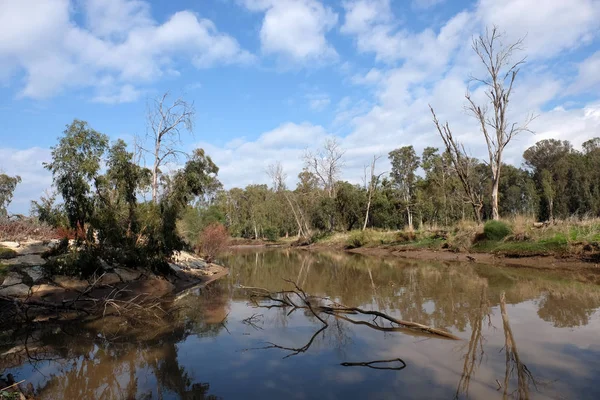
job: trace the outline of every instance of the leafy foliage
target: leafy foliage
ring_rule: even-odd
[[[91,192],[91,183],[98,175],[101,159],[108,145],[108,137],[90,128],[87,122],[75,119],[71,124],[66,127],[63,137],[59,139],[59,144],[52,148],[52,162],[43,164],[53,175],[54,183],[63,198],[66,212],[70,227],[76,230],[82,229],[92,216],[94,209],[94,203]]]
[[[512,233],[511,229],[505,222],[501,221],[494,220],[490,220],[485,223],[484,228],[484,234],[487,240],[498,241],[502,240],[506,237]]]
[[[11,203],[14,191],[16,187],[21,181],[21,176],[16,176],[12,177],[5,174],[0,174],[0,217],[7,217],[7,206]]]

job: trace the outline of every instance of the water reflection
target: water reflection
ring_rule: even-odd
[[[600,288],[581,283],[564,274],[463,264],[412,262],[335,253],[281,250],[275,251],[249,251],[232,254],[224,260],[232,271],[229,277],[206,291],[194,293],[175,301],[167,320],[135,324],[115,317],[74,326],[57,324],[37,331],[4,330],[0,337],[0,374],[11,374],[32,384],[39,399],[203,399],[226,398],[398,398],[398,394],[410,398],[599,398],[600,392],[596,383],[600,375]],[[262,287],[275,291],[290,288],[282,279],[291,279],[308,293],[329,298],[349,306],[379,310],[393,316],[449,330],[463,339],[457,342],[430,338],[416,333],[374,329],[329,316],[327,329],[307,310],[290,311],[281,308],[255,309],[238,285]],[[283,359],[300,348],[296,356]]]

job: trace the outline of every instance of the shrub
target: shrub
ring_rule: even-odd
[[[100,263],[100,255],[96,249],[89,248],[85,248],[80,250],[76,250],[65,254],[50,258],[47,263],[42,266],[47,275],[53,276],[58,275],[63,275],[81,278],[89,278],[95,273],[102,270],[102,266]]]
[[[44,223],[41,223],[33,218],[23,218],[11,220],[2,218],[0,221],[0,240],[5,240],[18,241],[31,239],[40,240],[48,240],[58,238],[58,235],[55,229]]]
[[[271,241],[277,241],[278,237],[279,237],[277,229],[272,227],[268,227],[263,230],[263,235],[266,240]]]
[[[371,241],[371,234],[367,231],[352,231],[349,236],[347,242],[346,247],[350,249],[362,247]]]
[[[200,234],[198,246],[200,252],[205,258],[207,262],[213,262],[216,256],[217,256],[228,247],[229,235],[226,228],[221,224],[217,223],[213,223],[204,228]]]
[[[511,234],[512,232],[509,226],[505,223],[501,221],[492,220],[485,223],[484,228],[484,234],[487,240],[498,241],[503,240],[507,236]]]

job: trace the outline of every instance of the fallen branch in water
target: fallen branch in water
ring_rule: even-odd
[[[441,329],[410,321],[401,320],[378,311],[372,310],[366,310],[356,307],[350,307],[333,302],[326,298],[307,295],[297,284],[289,280],[284,280],[294,286],[296,290],[291,290],[272,292],[264,288],[250,287],[240,287],[252,292],[251,297],[255,299],[257,298],[275,303],[276,304],[262,305],[255,301],[256,306],[264,308],[291,308],[288,315],[297,309],[307,309],[326,326],[327,322],[319,314],[328,314],[355,324],[365,325],[374,329],[385,331],[401,331],[407,329],[444,338],[455,340],[460,340],[460,338],[446,331]],[[354,320],[343,314],[368,315],[375,316],[372,323]],[[386,320],[392,324],[398,325],[396,327],[386,328],[375,324],[375,318]],[[291,294],[301,300],[301,304],[292,301]],[[329,301],[329,305],[318,304],[322,301]]]

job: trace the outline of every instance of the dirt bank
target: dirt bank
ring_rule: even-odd
[[[165,276],[158,276],[144,268],[135,269],[106,265],[92,277],[87,279],[58,275],[49,275],[44,268],[45,260],[41,255],[53,246],[52,242],[33,241],[18,243],[2,242],[4,248],[12,248],[14,257],[3,260],[0,278],[0,319],[9,319],[18,316],[32,322],[37,322],[52,319],[71,319],[100,312],[104,315],[109,311],[119,312],[123,308],[139,307],[153,305],[191,288],[202,288],[228,274],[228,268],[209,263],[191,253],[183,252],[177,253],[169,264],[171,272]]]
[[[346,251],[353,253],[373,256],[386,257],[397,257],[412,260],[417,260],[451,262],[472,262],[482,264],[515,267],[523,267],[535,269],[577,272],[580,276],[582,281],[591,282],[600,284],[600,265],[596,263],[587,262],[574,257],[538,256],[521,257],[517,258],[501,256],[487,253],[459,253],[443,250],[419,249],[400,249],[396,247],[363,247],[354,249],[346,249]],[[323,248],[332,248],[327,246],[314,245],[309,247],[316,249]]]

